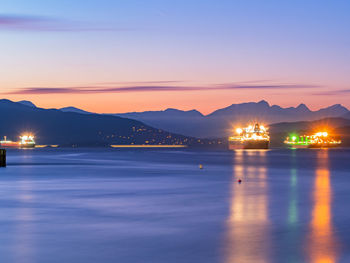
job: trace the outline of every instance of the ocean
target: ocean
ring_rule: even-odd
[[[205,151],[186,149],[55,149],[36,149],[8,150],[8,166],[0,169],[0,258],[2,262],[35,263],[119,262],[124,263],[192,263],[299,262],[350,262],[350,153],[348,149],[326,149],[214,151]]]

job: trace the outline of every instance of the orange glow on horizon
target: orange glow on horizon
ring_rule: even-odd
[[[286,92],[278,92],[253,90],[254,92],[242,90],[221,91],[168,91],[137,92],[131,93],[114,93],[78,94],[42,94],[12,95],[3,93],[1,97],[16,101],[23,100],[27,100],[31,101],[39,107],[46,108],[60,108],[69,106],[73,106],[87,111],[99,113],[120,113],[140,111],[164,110],[168,108],[174,108],[182,110],[191,110],[195,109],[206,115],[218,109],[227,107],[233,104],[248,102],[257,102],[263,100],[268,101],[270,105],[278,105],[282,107],[295,107],[304,102],[311,110],[317,110],[321,108],[327,107],[336,103],[340,103],[346,107],[350,107],[349,99],[345,96],[339,97],[335,100],[333,96],[326,96],[316,99],[311,95],[302,95],[289,91],[290,96],[286,96]]]

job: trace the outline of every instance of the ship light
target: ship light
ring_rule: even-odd
[[[329,136],[328,135],[328,133],[327,132],[323,132],[322,136],[323,135],[325,137]]]
[[[297,139],[296,136],[293,136],[292,139],[292,141],[295,141]]]
[[[240,128],[237,128],[236,131],[237,134],[240,134],[244,131]]]
[[[21,142],[20,140],[20,144],[24,145],[26,144],[30,144],[34,143],[34,136],[30,135],[22,135],[21,137],[20,135]]]

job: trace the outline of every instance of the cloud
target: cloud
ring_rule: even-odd
[[[130,82],[105,82],[95,83],[98,85],[143,85],[158,84],[156,85],[163,84],[167,84],[182,83],[187,82],[189,81],[173,80],[165,80],[163,81],[138,81]]]
[[[334,96],[345,95],[350,94],[350,89],[343,89],[341,90],[331,90],[330,92],[330,90],[313,93],[310,95],[321,96]]]
[[[340,90],[336,91],[338,94],[341,93],[350,93],[350,89],[342,89],[344,90]]]
[[[25,16],[13,15],[0,15],[0,29],[17,30],[26,30],[37,29],[37,30],[42,28],[43,24],[47,23],[49,20],[42,17]]]
[[[87,94],[110,93],[124,93],[147,92],[162,92],[169,91],[173,92],[202,91],[236,90],[279,90],[304,89],[315,88],[318,86],[304,85],[236,85],[232,84],[228,85],[217,84],[219,85],[207,86],[187,86],[165,85],[146,85],[126,86],[122,87],[98,86],[65,87],[29,87],[16,90],[4,94],[21,94],[25,95],[30,94]]]
[[[215,86],[219,89],[258,89],[273,90],[280,89],[278,90],[287,89],[302,89],[319,88],[320,86],[311,85],[299,84],[277,84],[279,85],[273,84],[270,85],[268,84],[224,84],[220,84]]]
[[[61,32],[96,31],[127,31],[136,30],[132,28],[107,26],[109,27],[101,26],[92,26],[87,23],[82,24],[78,22],[39,16],[12,15],[0,15],[0,30],[15,31],[34,31]]]

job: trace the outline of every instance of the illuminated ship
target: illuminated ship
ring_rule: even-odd
[[[318,132],[314,134],[309,136],[309,135],[298,136],[296,135],[292,135],[286,138],[287,139],[283,142],[292,148],[331,148],[340,146],[341,142],[341,140],[337,140],[332,137],[326,132]]]
[[[237,135],[235,136],[229,137],[229,149],[233,150],[234,149],[268,149],[269,147],[270,138],[266,128],[263,126],[257,123],[253,126],[250,126],[246,128],[237,128],[236,131]]]
[[[6,136],[5,135],[4,140],[1,140],[0,143],[0,147],[9,148],[34,148],[35,146],[34,136],[30,135],[22,135],[24,136],[20,136],[20,141],[15,142],[13,141],[7,140]]]

